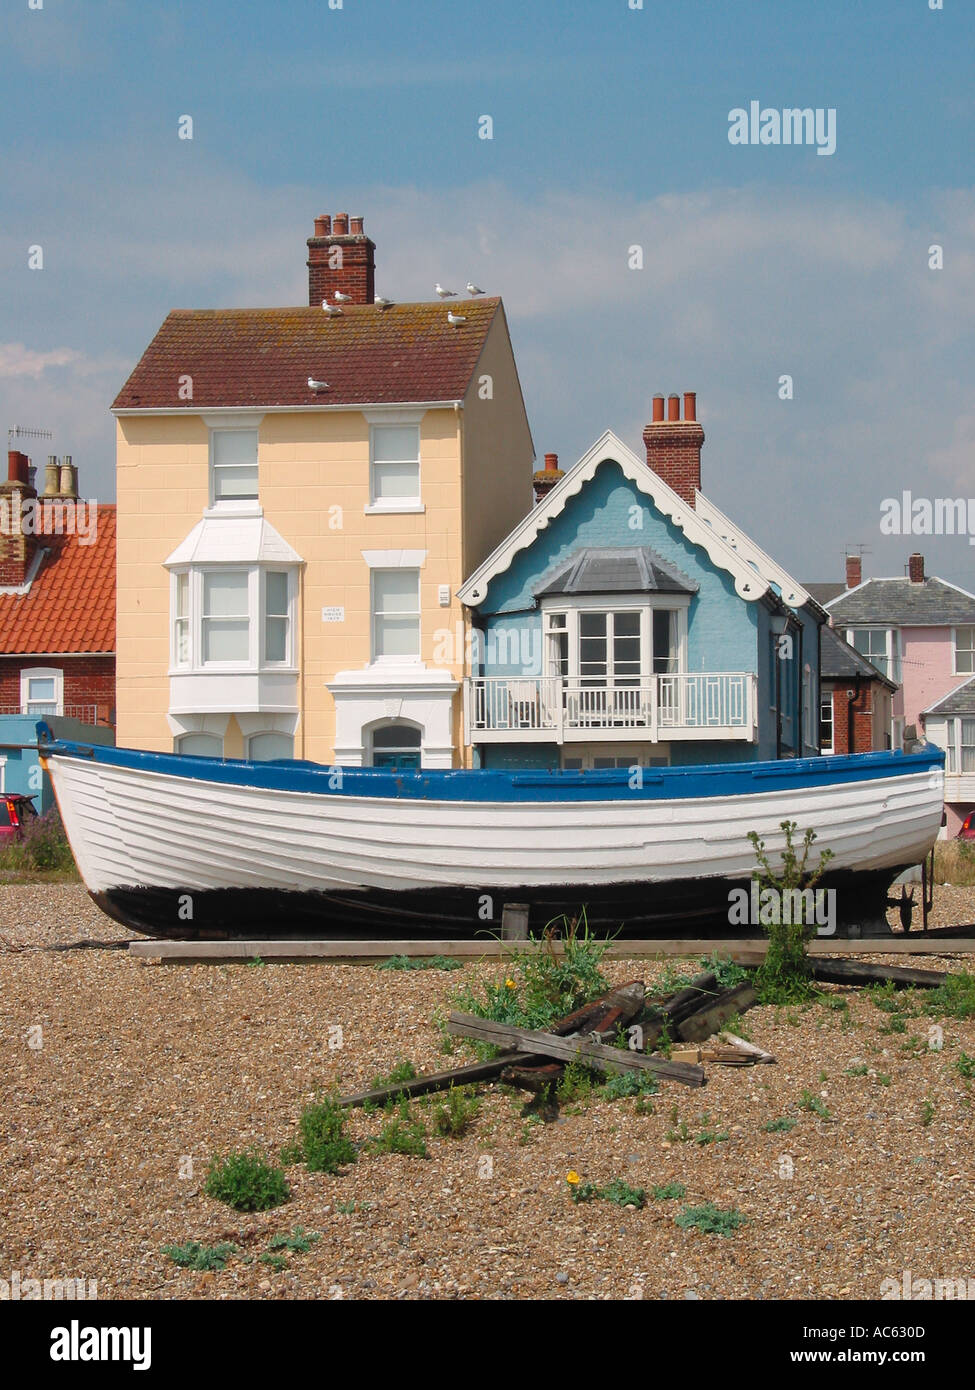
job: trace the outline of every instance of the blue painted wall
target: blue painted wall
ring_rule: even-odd
[[[55,803],[50,777],[41,770],[36,745],[37,716],[5,715],[0,717],[0,757],[5,759],[3,787],[5,791],[34,797],[34,804],[41,815]],[[51,718],[47,721],[55,734],[66,739],[84,743],[115,746],[114,731],[110,728],[89,725],[70,718]]]

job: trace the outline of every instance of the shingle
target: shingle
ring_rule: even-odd
[[[115,614],[116,506],[102,504],[97,506],[96,540],[90,545],[81,544],[78,535],[44,535],[39,538],[46,554],[27,594],[0,594],[0,653],[7,655],[42,653],[113,653],[115,649]]]
[[[846,641],[832,628],[825,626],[821,629],[821,646],[820,650],[821,678],[843,680],[858,676],[883,682],[892,690],[896,689],[895,683],[891,681],[866,658]]]
[[[952,715],[975,715],[975,677],[962,684],[942,699],[928,708],[925,714]]]
[[[316,307],[240,310],[172,310],[114,401],[113,409],[167,409],[192,412],[209,407],[304,406],[457,400],[466,393],[492,321],[502,305],[498,297],[454,302],[450,308],[467,322],[451,327],[444,304],[410,303],[380,309],[372,305],[345,305],[341,316],[332,318]],[[192,400],[180,399],[181,378],[192,379]],[[329,383],[328,391],[312,391],[307,384],[309,378]]]
[[[835,624],[842,626],[876,624],[892,627],[915,626],[943,626],[975,623],[975,597],[933,576],[920,583],[913,583],[907,578],[873,579],[826,605]]]

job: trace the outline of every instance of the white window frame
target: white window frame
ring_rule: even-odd
[[[388,420],[371,423],[369,427],[369,501],[364,510],[367,514],[413,514],[425,512],[425,507],[422,500],[422,445],[419,419],[402,421]],[[416,429],[416,491],[414,495],[401,498],[383,500],[377,496],[375,444],[377,431],[390,428],[403,429]],[[384,462],[414,463],[412,459],[384,460]]]
[[[952,667],[954,675],[975,675],[975,656],[971,665],[967,670],[960,669],[958,665],[958,633],[963,632],[970,632],[972,636],[972,650],[975,655],[975,625],[965,624],[952,628]]]
[[[208,423],[208,484],[209,510],[214,513],[241,512],[252,513],[260,511],[260,467],[259,416],[256,422],[253,418],[221,421],[217,423]],[[215,461],[215,439],[218,434],[239,434],[246,433],[254,436],[255,446],[255,492],[252,497],[218,498],[216,484],[218,467]]]
[[[854,638],[856,632],[863,631],[884,633],[885,638],[885,652],[887,668],[883,673],[897,685],[901,685],[901,649],[899,629],[884,627],[868,623],[847,627],[845,632],[846,641],[857,650]],[[868,653],[860,652],[871,664],[876,664]]]
[[[271,728],[263,728],[248,735],[245,740],[245,757],[250,761],[254,761],[251,749],[252,743],[257,739],[272,735],[290,743],[291,751],[286,755],[289,759],[294,759],[294,733],[287,733],[282,730]]]
[[[825,754],[833,753],[835,746],[835,715],[834,692],[832,688],[830,689],[821,691],[819,706],[819,719],[820,739],[822,735],[822,727],[824,723],[823,708],[828,705],[829,709],[829,717],[828,721],[830,733],[830,740],[828,744],[820,743],[820,753]]]
[[[652,612],[658,609],[677,612],[677,670],[670,674],[684,674],[687,669],[688,619],[690,596],[675,595],[642,597],[638,599],[601,594],[566,598],[555,595],[543,599],[541,605],[543,628],[543,675],[552,676],[549,655],[552,617],[565,613],[568,651],[568,680],[582,680],[579,664],[580,640],[580,614],[584,612],[616,613],[637,612],[640,616],[640,682],[647,681],[654,677],[652,643]]]
[[[181,566],[170,571],[170,674],[210,674],[265,671],[296,672],[296,617],[298,582],[298,568],[284,565],[225,565],[206,564],[197,566]],[[248,615],[248,655],[245,661],[203,662],[203,601],[205,576],[215,573],[244,573],[247,577]],[[287,613],[288,627],[285,658],[282,662],[268,660],[266,648],[266,575],[271,572],[286,574],[288,582]],[[188,576],[189,612],[187,622],[189,638],[189,661],[180,663],[178,657],[177,620],[177,603],[180,575]]]
[[[183,755],[184,751],[181,746],[186,740],[204,738],[211,739],[219,744],[220,752],[214,755],[202,754],[186,754],[186,756],[217,756],[222,759],[225,755],[224,750],[225,744],[223,736],[204,730],[191,730],[174,737],[174,753]]]
[[[375,666],[410,666],[419,664],[422,656],[423,624],[422,591],[422,578],[420,568],[408,565],[370,566],[370,646],[371,664]],[[376,574],[390,572],[411,573],[416,581],[417,603],[416,614],[417,638],[415,654],[391,655],[379,655],[377,637]]]
[[[59,668],[37,667],[35,668],[23,668],[20,673],[20,705],[22,713],[26,715],[29,713],[28,707],[31,702],[29,695],[30,679],[55,679],[55,696],[56,710],[50,713],[55,717],[62,716],[64,708],[64,670]],[[41,700],[35,703],[48,703]]]
[[[945,745],[946,761],[945,773],[970,776],[975,772],[975,766],[966,769],[962,767],[962,748],[975,748],[975,739],[972,743],[962,744],[963,722],[975,724],[975,716],[967,715],[947,716]]]

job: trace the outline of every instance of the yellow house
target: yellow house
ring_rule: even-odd
[[[469,669],[458,588],[531,507],[533,446],[501,300],[487,297],[407,304],[374,302],[374,245],[362,230],[362,218],[319,217],[308,243],[309,307],[170,312],[117,398],[118,590],[117,738],[121,746],[229,757],[294,757],[347,765],[460,766],[464,760],[460,687]]]

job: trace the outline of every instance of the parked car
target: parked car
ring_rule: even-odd
[[[967,840],[975,840],[975,810],[972,810],[965,818],[956,838]]]
[[[0,848],[14,840],[19,838],[26,823],[38,815],[32,798],[23,794],[0,794]]]

